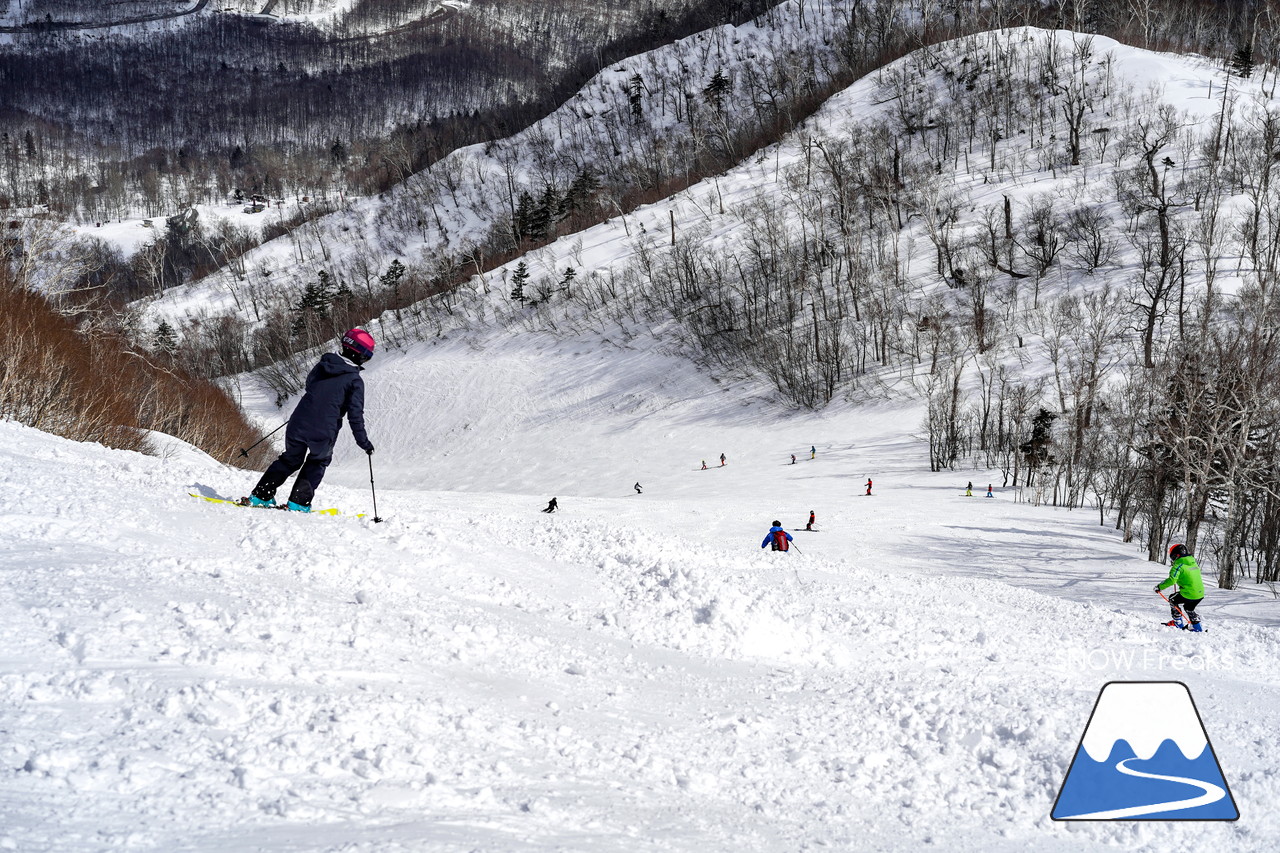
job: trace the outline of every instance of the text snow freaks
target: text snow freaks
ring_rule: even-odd
[[[1156,647],[1137,649],[1066,649],[1058,651],[1054,662],[1057,670],[1067,672],[1103,672],[1126,671],[1161,672],[1201,672],[1230,671],[1235,668],[1235,662],[1230,653],[1215,649],[1207,649],[1185,652]]]

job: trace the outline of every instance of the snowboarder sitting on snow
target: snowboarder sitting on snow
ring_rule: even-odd
[[[332,453],[345,415],[357,444],[370,456],[375,450],[366,433],[364,421],[364,383],[360,376],[361,366],[373,356],[376,341],[364,329],[352,328],[341,337],[341,355],[326,352],[305,380],[305,392],[288,421],[285,436],[285,450],[267,469],[251,493],[249,504],[253,506],[274,506],[276,491],[288,477],[301,469],[290,493],[287,509],[309,512],[315,490],[319,485],[332,458]]]
[[[762,549],[768,546],[772,543],[772,550],[785,552],[789,550],[789,545],[793,537],[782,528],[779,521],[773,520],[771,528],[761,545]]]
[[[1169,556],[1172,561],[1169,577],[1155,586],[1155,591],[1159,592],[1172,585],[1177,585],[1177,591],[1168,598],[1172,619],[1165,625],[1185,629],[1189,627],[1183,623],[1182,612],[1186,613],[1191,622],[1189,629],[1196,632],[1203,632],[1200,619],[1194,610],[1204,597],[1204,589],[1200,570],[1194,558],[1183,544],[1174,544],[1169,551]]]
[[[550,500],[546,508],[541,512],[548,513],[552,513],[556,511],[558,507],[556,496],[550,499]]]

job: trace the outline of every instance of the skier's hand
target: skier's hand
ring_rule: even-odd
[[[366,448],[366,454],[371,457],[374,453],[374,447],[372,446],[368,446],[370,447]]]
[[[1161,588],[1159,584],[1158,584],[1154,587],[1154,591],[1158,593],[1161,592]]]

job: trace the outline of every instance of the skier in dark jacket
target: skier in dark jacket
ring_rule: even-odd
[[[789,551],[789,544],[794,538],[782,528],[779,521],[775,520],[769,532],[764,539],[761,546],[762,549],[772,544],[772,550],[785,552]]]
[[[291,510],[309,512],[315,490],[319,485],[332,458],[332,453],[345,415],[356,442],[370,456],[375,450],[366,433],[364,421],[364,385],[360,374],[363,364],[373,356],[375,341],[365,330],[356,328],[343,334],[341,354],[326,353],[308,375],[305,382],[305,393],[289,419],[285,435],[285,451],[266,470],[252,492],[248,502],[254,506],[274,506],[276,491],[288,477],[301,469],[291,491],[287,506]]]

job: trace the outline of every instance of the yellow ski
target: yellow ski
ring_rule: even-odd
[[[210,497],[194,493],[189,493],[190,496],[204,500],[211,503],[226,504],[239,507],[250,508],[271,508],[284,510],[286,506],[280,505],[273,507],[253,507],[249,504],[238,501],[214,497]],[[344,516],[342,512],[334,508],[329,509],[311,510],[310,514],[316,515],[337,516]],[[361,513],[354,516],[356,518],[364,518],[365,514]]]

